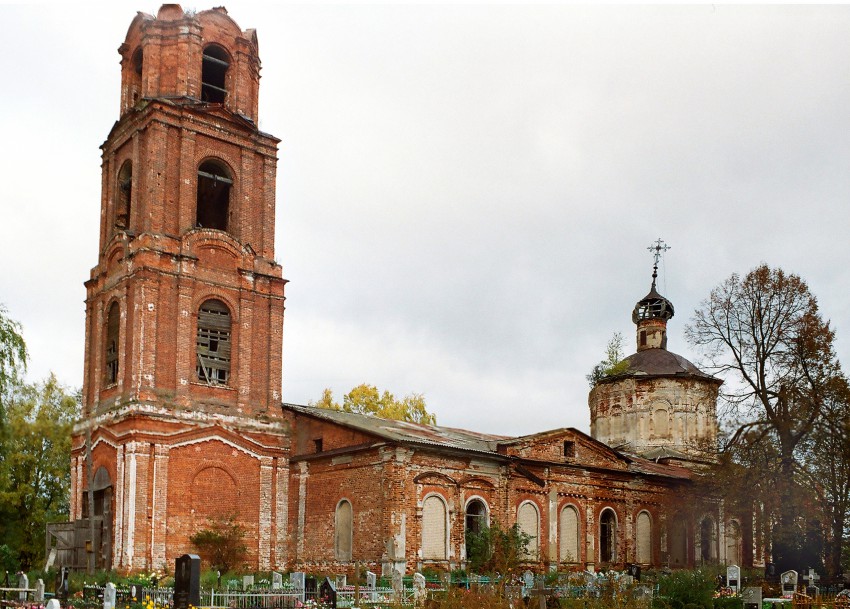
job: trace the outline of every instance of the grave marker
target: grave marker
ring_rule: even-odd
[[[392,574],[392,586],[395,597],[398,601],[402,599],[403,591],[403,578],[401,572],[396,569],[393,569]]]
[[[185,554],[175,559],[175,578],[173,598],[173,609],[188,609],[189,605],[197,607],[200,605],[200,565],[201,561],[199,555],[189,554]]]
[[[45,587],[44,583],[42,579],[38,579],[36,583],[35,601],[39,603],[44,603],[44,595]]]
[[[63,604],[67,604],[68,596],[68,588],[69,568],[62,566],[56,576],[55,594],[56,598]]]
[[[115,609],[116,601],[116,588],[113,582],[107,582],[104,588],[103,599],[103,609]]]
[[[762,587],[744,587],[741,593],[744,609],[762,609]]]
[[[414,574],[413,582],[414,586],[414,598],[416,604],[420,604],[424,602],[426,593],[426,579],[422,574],[418,572]]]
[[[254,586],[254,575],[244,575],[242,579],[242,587],[243,591],[247,590]]]
[[[533,588],[528,593],[530,597],[528,607],[532,606],[531,598],[537,598],[537,605],[538,609],[546,609],[547,591],[542,577],[540,577]]]
[[[27,574],[23,572],[18,572],[18,588],[25,589],[19,593],[19,601],[27,601],[28,592],[25,590],[29,589],[29,580]]]
[[[368,595],[369,600],[373,601],[377,601],[377,590],[376,592],[377,577],[375,573],[367,570],[366,577],[366,587],[369,592]]]
[[[730,565],[727,569],[726,577],[727,579],[727,586],[733,589],[735,594],[739,593],[740,587],[740,567],[736,565]]]
[[[780,578],[782,593],[783,596],[791,596],[797,591],[798,579],[798,573],[792,569],[781,574]]]
[[[283,584],[283,577],[281,573],[277,572],[272,572],[272,589],[277,590],[282,588]]]
[[[46,609],[62,609],[61,606],[60,602],[57,598],[53,598],[48,601],[48,602],[46,606]]]

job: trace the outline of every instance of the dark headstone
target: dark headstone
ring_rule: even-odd
[[[55,588],[55,595],[63,606],[67,605],[68,595],[68,589],[69,569],[66,567],[61,567],[59,571],[57,572]]]
[[[640,581],[641,577],[641,569],[640,565],[634,564],[630,564],[628,567],[628,575],[632,576],[635,581]]]
[[[305,595],[311,597],[315,597],[318,591],[317,579],[313,576],[306,576],[304,582],[304,589]]]
[[[193,554],[185,554],[175,559],[175,577],[173,601],[173,605],[174,609],[188,609],[189,605],[196,607],[200,606],[200,557]]]
[[[777,573],[776,572],[776,568],[774,564],[770,562],[766,564],[765,571],[765,578],[772,578],[776,577]]]
[[[319,593],[320,601],[324,607],[328,607],[331,609],[337,609],[337,592],[334,584],[329,577],[326,577],[320,586]]]

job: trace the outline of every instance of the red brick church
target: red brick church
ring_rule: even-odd
[[[162,6],[156,16],[138,13],[121,45],[121,115],[102,146],[102,190],[99,258],[87,282],[84,414],[73,437],[69,566],[82,567],[92,558],[99,568],[134,570],[169,566],[176,556],[193,550],[189,537],[214,519],[233,516],[248,530],[249,562],[254,569],[351,571],[356,560],[374,570],[452,569],[465,565],[465,534],[485,523],[517,524],[532,537],[527,562],[552,569],[627,564],[687,566],[704,561],[758,564],[751,525],[715,506],[704,513],[678,512],[673,498],[686,494],[699,461],[688,447],[715,436],[717,381],[666,349],[666,324],[673,306],[653,289],[637,306],[638,348],[625,375],[601,381],[591,396],[594,438],[574,429],[559,429],[522,437],[504,437],[362,416],[281,403],[284,280],[274,252],[276,154],[278,139],[257,129],[260,62],[256,32],[241,30],[222,7],[191,14],[174,4]]]

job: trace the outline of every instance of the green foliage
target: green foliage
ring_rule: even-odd
[[[479,532],[466,532],[466,548],[470,571],[477,573],[500,573],[505,574],[516,570],[522,561],[527,558],[528,546],[533,537],[521,531],[517,523],[506,529],[501,526],[498,521],[494,520],[491,526],[482,525]]]
[[[0,304],[0,425],[4,417],[4,409],[7,393],[12,383],[16,381],[26,369],[26,362],[28,355],[25,343],[21,333],[21,327],[19,323],[9,318],[5,307]]]
[[[246,529],[236,521],[235,514],[227,517],[209,521],[209,528],[200,531],[190,537],[190,541],[198,550],[200,557],[214,568],[224,573],[243,563],[247,553],[247,547],[244,542]]]
[[[421,394],[411,394],[399,400],[393,394],[388,391],[381,392],[373,385],[362,384],[355,387],[344,396],[342,405],[334,401],[332,392],[329,388],[324,390],[321,398],[317,401],[309,401],[310,406],[318,407],[385,418],[432,425],[436,425],[436,418],[434,414],[428,412],[426,406],[424,398]]]
[[[45,381],[34,384],[23,384],[18,378],[7,388],[6,419],[3,441],[0,447],[0,540],[18,560],[21,569],[30,570],[44,559],[44,545],[46,522],[66,519],[69,509],[70,475],[70,438],[73,421],[78,418],[80,410],[79,397],[71,394],[52,374]]]
[[[676,571],[668,575],[662,575],[658,581],[661,600],[660,607],[668,606],[676,609],[713,609],[714,593],[716,584],[714,574],[704,569]]]
[[[624,341],[622,334],[617,331],[609,341],[606,347],[606,354],[605,358],[595,365],[590,374],[585,376],[592,388],[605,377],[623,374],[628,371],[629,365],[624,359],[623,347]]]

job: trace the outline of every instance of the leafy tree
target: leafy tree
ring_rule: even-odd
[[[222,573],[229,571],[234,567],[242,564],[247,554],[247,547],[244,542],[246,534],[246,529],[236,521],[235,514],[215,520],[210,520],[208,528],[200,531],[190,537],[190,541],[194,544],[202,558]]]
[[[595,387],[603,378],[610,376],[614,376],[625,373],[628,369],[628,362],[624,361],[624,354],[623,350],[624,340],[621,333],[616,332],[609,341],[606,348],[606,357],[593,367],[592,372],[585,376],[591,387]]]
[[[18,558],[21,568],[30,569],[43,559],[46,523],[67,515],[69,510],[70,472],[69,464],[71,428],[80,411],[79,397],[73,395],[51,374],[46,381],[34,384],[15,383],[8,391],[6,435],[0,456],[0,539]]]
[[[495,519],[490,527],[483,525],[478,532],[467,531],[466,540],[467,557],[471,571],[477,573],[497,573],[506,574],[517,569],[522,561],[527,557],[529,544],[534,537],[520,530],[518,524],[506,529],[501,526]]]
[[[742,277],[734,274],[713,290],[697,311],[685,331],[689,341],[703,352],[712,371],[726,377],[728,389],[723,394],[727,417],[736,424],[726,448],[734,447],[740,453],[753,448],[757,458],[765,445],[775,451],[775,459],[762,461],[761,477],[776,481],[778,526],[773,533],[773,557],[780,569],[801,567],[800,540],[806,536],[799,528],[801,512],[795,481],[799,468],[796,451],[812,432],[823,411],[830,388],[842,374],[834,350],[834,332],[820,314],[816,300],[800,277],[763,264]]]
[[[332,392],[329,388],[324,390],[321,398],[317,401],[310,401],[308,405],[353,413],[364,414],[378,417],[431,425],[436,425],[436,416],[427,410],[424,398],[421,394],[411,394],[399,400],[394,395],[388,391],[381,392],[373,385],[362,384],[355,387],[344,396],[342,405],[334,401]]]
[[[21,373],[25,371],[28,355],[25,343],[21,333],[21,327],[19,323],[9,318],[5,307],[0,304],[0,407],[5,403],[8,388],[12,382],[19,378]],[[3,414],[2,408],[0,408],[0,420],[2,420]]]

